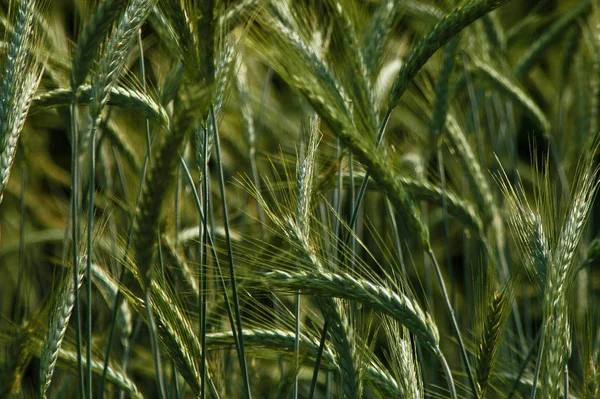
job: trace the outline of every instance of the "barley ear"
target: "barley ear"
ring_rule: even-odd
[[[477,364],[476,375],[477,387],[480,389],[479,396],[483,398],[486,394],[492,374],[495,365],[508,318],[513,298],[513,281],[509,279],[501,292],[494,291],[492,300],[487,309],[487,314],[484,321],[483,331],[477,347]]]
[[[507,0],[477,0],[471,2],[464,6],[460,7],[437,23],[430,33],[416,45],[404,63],[397,77],[392,86],[388,99],[388,108],[392,109],[396,107],[400,98],[411,82],[423,66],[435,52],[471,23],[504,4]]]
[[[366,280],[357,278],[343,273],[333,273],[316,271],[312,272],[283,272],[278,271],[269,273],[265,276],[267,281],[275,287],[290,289],[300,289],[307,293],[311,293],[316,295],[331,296],[357,301],[366,306],[371,306],[379,311],[389,315],[405,326],[433,351],[435,352],[439,341],[439,336],[437,328],[429,314],[423,311],[415,301],[408,297]]]
[[[19,2],[16,12],[13,30],[5,57],[0,86],[0,204],[6,188],[15,157],[19,138],[22,129],[34,94],[41,78],[41,71],[34,59],[34,53],[36,49],[36,35],[34,31],[34,13],[39,4],[35,0]]]
[[[196,125],[193,120],[198,121],[198,113],[202,110],[206,114],[210,99],[210,90],[204,89],[190,97],[182,99],[182,104],[178,105],[182,111],[175,117],[171,132],[167,135],[149,172],[144,187],[134,222],[135,226],[133,244],[136,259],[144,285],[147,287],[151,278],[151,273],[155,255],[155,249],[156,233],[159,223],[163,205],[166,200],[165,192],[168,192],[175,180],[175,175],[179,161],[179,154],[192,126]]]
[[[85,27],[81,34],[74,54],[72,63],[71,84],[72,90],[76,91],[85,80],[99,48],[101,42],[119,15],[125,7],[127,1],[123,0],[105,0],[100,2],[94,14]]]
[[[154,121],[165,127],[168,127],[169,117],[167,111],[157,101],[147,94],[137,90],[120,86],[114,86],[109,89],[109,95],[107,103],[111,105],[134,111],[143,117]],[[73,93],[71,89],[57,89],[34,96],[31,106],[30,113],[34,114],[48,108],[62,107],[70,105]],[[79,87],[76,98],[77,104],[89,104],[91,100],[91,86],[87,85],[83,85]]]
[[[56,298],[56,305],[51,308],[52,312],[50,318],[47,335],[43,343],[40,359],[40,397],[45,398],[50,385],[63,340],[65,336],[68,325],[74,307],[76,291],[78,292],[83,280],[86,270],[84,261],[82,261],[78,268],[78,285],[75,290],[73,279],[70,274],[66,275]]]

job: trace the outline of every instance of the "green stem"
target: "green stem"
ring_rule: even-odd
[[[243,341],[243,332],[237,285],[233,255],[233,251],[231,243],[226,197],[219,136],[213,108],[211,105],[210,112],[210,118],[213,129],[216,156],[217,160],[217,166],[221,195],[221,199],[228,258],[232,293],[234,304],[239,345],[239,360],[246,391],[246,395],[247,399],[251,399],[251,395],[250,386]]]
[[[439,348],[437,350],[437,356],[442,366],[444,373],[446,376],[448,382],[448,386],[450,391],[450,395],[452,399],[457,399],[457,394],[455,388],[454,379],[453,381],[452,373],[446,360]]]
[[[473,395],[476,399],[479,397],[475,382],[466,350],[458,324],[454,314],[454,311],[451,304],[439,265],[430,246],[426,251],[432,262],[440,287],[443,299],[449,315],[459,346],[461,355],[467,374]]]
[[[87,295],[87,320],[86,333],[87,337],[86,364],[87,394],[87,399],[92,399],[93,386],[92,385],[92,270],[92,255],[93,249],[92,245],[93,233],[94,211],[95,178],[96,160],[96,145],[95,141],[97,129],[97,120],[94,120],[91,127],[89,152],[90,160],[89,166],[90,170],[88,194],[87,248],[87,255],[86,259],[87,275],[86,291]]]
[[[358,214],[360,206],[365,195],[369,179],[371,174],[369,170],[367,170],[364,177],[359,190],[358,195],[353,207],[351,216],[349,224],[350,229],[354,229]],[[388,123],[391,116],[392,109],[390,107],[386,112],[384,116],[383,120],[380,126],[376,141],[377,147],[380,147],[383,141],[384,134]]]
[[[152,308],[150,302],[150,294],[151,286],[149,283],[145,290],[145,299],[146,315],[148,324],[152,354],[154,362],[157,381],[157,386],[160,398],[164,399],[167,397],[165,392],[164,385],[161,360],[157,340],[156,328],[153,316]]]
[[[79,229],[78,216],[79,200],[78,196],[79,176],[78,174],[79,140],[77,128],[77,108],[75,95],[74,94],[71,102],[71,144],[72,148],[71,155],[71,187],[72,195],[71,202],[72,224],[72,252],[74,292],[75,300],[74,304],[75,310],[76,337],[77,345],[77,366],[80,398],[85,398],[85,391],[83,375],[82,348],[81,314],[79,298],[78,279],[79,272],[78,249],[78,243]]]
[[[538,381],[541,369],[544,347],[545,333],[546,327],[546,323],[544,322],[541,327],[540,333],[538,355],[536,361],[536,363],[532,385],[532,389],[530,399],[535,399],[536,397]]]
[[[206,394],[206,353],[206,316],[207,308],[206,304],[207,298],[207,281],[208,253],[207,249],[209,232],[207,220],[202,223],[203,229],[202,246],[200,267],[201,291],[200,295],[201,335],[202,358],[201,361],[201,398],[204,399]],[[203,187],[204,191],[203,200],[203,214],[208,216],[209,208],[210,191],[209,182],[208,155],[208,136],[209,132],[207,128],[204,133],[203,148],[203,163],[202,167],[203,171],[202,177],[204,183]],[[200,233],[200,225],[199,230]]]
[[[328,319],[325,319],[320,340],[319,347],[317,351],[311,384],[308,398],[313,399],[314,394],[316,387],[322,356],[324,349],[328,332]]]

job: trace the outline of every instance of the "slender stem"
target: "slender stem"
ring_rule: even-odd
[[[569,383],[569,378],[568,365],[569,364],[565,363],[564,368],[564,372],[563,391],[563,397],[564,399],[568,399]]]
[[[129,250],[133,235],[134,227],[134,217],[133,213],[138,207],[141,197],[144,183],[150,161],[153,135],[150,131],[149,121],[146,119],[145,129],[147,146],[137,191],[135,203],[133,209],[130,213],[131,217],[131,222],[127,236],[127,240],[125,248],[125,254]],[[101,399],[104,397],[104,389],[108,368],[108,364],[110,356],[116,323],[118,309],[120,305],[122,297],[122,291],[118,290],[113,303],[112,312],[108,340],[106,345],[102,377],[100,384]],[[138,46],[140,53],[140,70],[143,90],[145,90],[145,68],[142,43],[141,38],[141,29],[138,33]],[[126,276],[127,269],[123,266],[119,274],[119,285],[123,284]],[[123,372],[126,371],[127,358],[130,351],[126,351],[123,356],[122,362]]]
[[[77,108],[75,94],[75,90],[73,90],[73,95],[71,101],[71,144],[72,148],[71,155],[71,189],[72,193],[71,202],[72,224],[72,252],[74,291],[75,302],[74,300],[77,349],[77,366],[80,398],[85,398],[85,389],[83,375],[82,348],[81,313],[79,297],[79,289],[78,278],[79,272],[78,249],[78,243],[79,229],[78,216],[79,200],[78,195],[79,177],[78,173],[79,141],[77,126]]]
[[[437,355],[447,379],[450,392],[450,395],[452,399],[457,399],[457,394],[455,388],[454,379],[453,381],[452,373],[446,360],[441,351],[438,348],[437,353],[438,351]]]
[[[175,248],[179,250],[179,234],[181,230],[181,195],[182,181],[181,168],[179,166],[177,176],[177,183],[175,201]],[[179,399],[181,394],[179,384],[178,374],[174,359],[171,359],[171,383],[173,395],[174,399]],[[179,279],[177,277],[174,282],[174,289],[177,291],[179,283]]]
[[[159,393],[159,398],[164,399],[167,397],[165,392],[162,369],[162,364],[159,351],[157,340],[156,328],[153,316],[152,307],[150,303],[150,295],[151,285],[148,285],[145,290],[145,297],[146,313],[148,324],[152,354],[155,365],[155,369],[157,381],[157,386]]]
[[[448,222],[447,204],[446,191],[446,182],[445,171],[443,163],[443,155],[441,147],[438,147],[437,154],[438,166],[440,177],[440,182],[442,194],[442,201],[443,217],[445,249],[446,253],[447,265],[450,276],[451,290],[451,304],[455,304],[455,287],[454,280],[452,272],[452,265],[450,259],[451,254],[450,251],[449,235],[450,237]]]
[[[299,367],[300,347],[299,343],[300,331],[300,322],[301,302],[301,298],[299,290],[296,292],[295,299],[294,315],[295,321],[294,332],[295,336],[294,345],[294,363],[295,367]],[[298,399],[298,388],[299,374],[296,370],[295,375],[292,396],[294,399]]]
[[[361,184],[356,201],[355,201],[351,216],[349,225],[350,229],[354,229],[358,214],[360,206],[364,197],[367,187],[370,176],[370,172],[366,171],[365,175]],[[379,147],[383,141],[384,133],[390,118],[392,109],[388,109],[386,112],[380,127],[377,137],[376,145]]]
[[[213,234],[208,234],[207,240],[210,245],[211,253],[215,262],[217,270],[219,274],[226,305],[227,303],[227,311],[234,341],[236,343],[236,347],[239,346],[239,343],[234,321],[233,312],[230,305],[231,301],[230,301],[219,260],[217,256],[216,247],[215,243],[213,239]],[[208,219],[203,212],[202,204],[187,165],[180,155],[180,160],[187,180],[192,192],[199,215],[202,223],[209,223]],[[210,208],[211,203],[209,198],[208,204]]]
[[[27,176],[27,167],[23,166],[21,170],[21,186],[20,209],[19,248],[19,268],[17,281],[16,294],[13,303],[13,318],[19,326],[22,321],[24,311],[26,304],[21,303],[23,277],[25,273],[26,262],[25,261],[25,212],[26,214],[25,200]]]
[[[534,342],[528,352],[523,361],[522,365],[518,374],[513,384],[507,399],[512,399],[520,381],[522,376],[527,368],[530,360],[534,353],[536,345],[540,339],[541,335],[541,330],[539,330]]]
[[[268,94],[271,86],[273,74],[273,69],[269,66],[266,73],[265,80],[261,96],[260,108],[259,109],[255,131],[255,137],[253,145],[250,149],[250,162],[253,182],[259,192],[261,189],[260,181],[256,159],[256,143],[262,132],[264,125],[264,117]],[[263,237],[266,241],[266,228],[264,210],[259,200],[257,203],[257,210],[259,219],[261,226],[261,232]]]
[[[452,324],[459,346],[461,355],[467,374],[472,391],[475,398],[478,398],[478,393],[466,350],[458,324],[454,314],[454,311],[451,304],[439,265],[431,247],[428,247],[427,252],[433,264],[440,287],[446,308],[450,317]]]
[[[531,399],[535,399],[536,397],[538,381],[540,373],[543,355],[544,347],[544,338],[546,327],[546,323],[544,322],[541,327],[539,342],[538,357],[537,355],[536,363],[532,385],[532,389],[530,397]]]
[[[402,274],[405,278],[409,278],[408,277],[406,266],[404,262],[403,255],[402,244],[400,238],[400,234],[395,212],[395,211],[391,202],[388,198],[385,198],[385,202],[388,212],[392,226],[394,241],[396,248],[396,253]]]
[[[207,278],[208,256],[207,249],[209,232],[208,229],[208,223],[200,221],[203,227],[202,248],[201,254],[203,259],[200,263],[201,295],[200,294],[201,336],[202,355],[201,364],[201,398],[204,399],[206,394],[206,386],[205,382],[206,378],[206,316],[207,308],[206,304],[207,298]],[[204,133],[203,148],[203,163],[202,167],[203,171],[202,177],[204,185],[203,186],[203,211],[204,215],[208,215],[209,209],[210,190],[209,183],[208,154],[208,137],[209,131],[207,128]],[[200,225],[199,230],[200,233]]]
[[[313,398],[316,387],[322,356],[324,350],[326,339],[328,332],[328,321],[329,320],[325,319],[320,340],[320,342],[315,361],[315,364],[308,398],[311,399]]]
[[[233,255],[233,251],[231,243],[226,196],[220,146],[219,140],[219,136],[213,108],[211,105],[210,112],[210,118],[213,129],[216,156],[217,158],[217,169],[218,173],[222,207],[229,265],[229,269],[231,282],[231,286],[235,312],[239,345],[239,360],[246,391],[246,397],[249,399],[251,398],[250,386],[243,341],[243,332],[237,285]]]
[[[87,298],[87,311],[86,340],[87,341],[86,360],[87,398],[91,399],[93,390],[92,381],[92,271],[92,256],[93,250],[92,243],[93,235],[95,180],[96,158],[96,144],[97,120],[93,120],[91,128],[89,153],[90,161],[89,165],[90,171],[88,191],[88,209],[87,232],[87,255],[86,259],[87,275],[86,288]]]
[[[337,188],[336,189],[335,210],[337,215],[334,219],[334,228],[333,232],[335,237],[340,237],[340,222],[342,202],[343,188],[343,169],[342,164],[344,152],[343,153],[342,142],[338,137],[337,142],[338,176]]]

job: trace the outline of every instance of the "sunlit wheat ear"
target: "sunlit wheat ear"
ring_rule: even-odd
[[[550,183],[547,163],[546,173],[539,183],[537,198],[537,208],[535,212],[531,210],[521,191],[502,183],[511,211],[511,223],[526,265],[534,276],[536,282],[543,290],[543,319],[541,340],[534,381],[541,375],[543,397],[558,398],[561,392],[565,362],[569,359],[571,352],[571,328],[569,318],[571,308],[567,298],[568,289],[572,282],[576,268],[573,261],[585,227],[598,184],[598,170],[592,166],[591,157],[597,147],[595,145],[590,152],[584,153],[577,167],[572,193],[572,199],[564,212],[558,212],[553,201],[554,189]],[[534,384],[534,392],[538,387]]]
[[[356,114],[362,114],[361,117],[365,118],[374,131],[377,127],[377,121],[374,96],[372,84],[367,67],[362,44],[357,35],[357,29],[353,20],[353,5],[339,0],[329,0],[331,10],[333,34],[341,33],[341,39],[344,55],[347,61],[347,73],[349,76],[348,82],[350,83],[348,89],[352,98],[354,110]],[[356,13],[361,12],[356,9]]]
[[[310,215],[313,186],[314,169],[315,169],[317,147],[320,139],[320,134],[318,130],[319,122],[318,116],[314,115],[310,118],[309,136],[309,140],[307,148],[307,156],[302,160],[298,159],[297,172],[297,205],[296,210],[297,224],[303,237],[308,237],[310,233]]]
[[[295,332],[278,329],[248,329],[244,329],[244,341],[249,349],[257,352],[256,356],[271,357],[272,353],[265,353],[263,348],[267,348],[274,353],[293,353],[295,344]],[[365,366],[364,376],[366,384],[372,387],[387,397],[402,397],[403,391],[396,379],[383,367],[374,363]],[[218,350],[234,346],[232,332],[217,332],[207,334],[207,341],[209,350]],[[300,339],[301,355],[307,355],[312,361],[317,355],[320,343],[317,338],[301,334]],[[322,353],[322,367],[334,371],[339,369],[335,353],[330,344],[326,344]]]
[[[365,33],[364,41],[365,55],[365,62],[368,73],[372,83],[376,81],[382,66],[382,55],[387,44],[388,44],[394,23],[401,11],[401,9],[394,0],[386,0],[380,4],[370,22]]]
[[[551,239],[553,238],[548,236],[549,233],[546,226],[542,222],[540,214],[531,209],[523,193],[523,188],[520,184],[516,188],[509,183],[506,174],[500,183],[504,196],[507,201],[509,214],[509,225],[513,233],[513,236],[524,260],[524,267],[531,280],[535,283],[539,290],[543,290],[546,279],[546,275],[551,255],[550,251]],[[552,209],[550,204],[550,208],[546,210]]]
[[[222,108],[229,92],[230,81],[236,57],[236,51],[235,42],[231,39],[226,41],[225,47],[219,57],[216,67],[214,79],[215,88],[213,108],[215,116],[217,120],[217,126],[222,116]],[[207,119],[207,123],[205,123],[194,132],[194,141],[196,152],[196,157],[198,165],[200,166],[207,162],[209,162],[212,156],[214,147],[214,137],[212,125]],[[204,137],[207,133],[207,147],[206,151],[204,149]],[[205,151],[208,159],[204,159]]]
[[[415,348],[408,329],[402,326],[399,322],[388,316],[382,318],[383,325],[390,347],[387,357],[403,398],[420,399],[424,397],[423,382],[421,376],[421,369],[415,352]]]
[[[570,305],[567,299],[567,291],[572,282],[575,268],[573,260],[584,232],[590,209],[598,187],[598,169],[592,169],[591,162],[583,162],[578,171],[574,187],[573,199],[566,214],[556,246],[553,250],[546,279],[544,294],[543,311],[546,324],[544,332],[546,362],[544,362],[543,375],[544,395],[554,398],[559,396],[562,389],[562,375],[565,363],[571,356],[571,346]]]
[[[58,360],[75,366],[77,361],[76,353],[71,352],[68,348],[64,348],[63,342],[72,312],[75,300],[75,292],[71,275],[68,274],[62,284],[56,298],[55,304],[51,309],[50,321],[47,334],[44,340],[40,345],[41,349],[40,361],[41,365],[40,380],[40,396],[46,398]],[[113,365],[109,365],[107,372],[108,381],[126,390],[134,397],[141,397],[135,384],[126,375],[115,369]],[[131,315],[127,303],[123,303],[119,311],[119,325],[124,336],[131,332]],[[99,266],[93,265],[93,272],[99,283],[114,293],[116,285]],[[86,258],[81,258],[79,270],[78,290],[82,284],[86,269]],[[103,369],[101,361],[92,359],[92,369],[95,374],[100,375]],[[85,368],[87,360],[83,359],[83,364]]]
[[[4,67],[2,71],[2,80],[0,85],[0,203],[2,202],[3,194],[6,188],[15,157],[19,138],[22,129],[33,97],[41,78],[41,68],[36,62],[34,58],[37,42],[34,24],[34,13],[39,6],[38,1],[21,1],[16,8],[16,14],[12,16],[14,25],[4,60]]]
[[[244,0],[231,4],[218,18],[218,25],[217,30],[221,32],[228,32],[232,30],[236,27],[252,18],[254,14],[260,7],[264,7],[268,4],[267,0]]]
[[[328,265],[310,241],[310,237],[305,236],[298,220],[290,215],[284,208],[277,209],[284,214],[277,214],[267,203],[261,193],[254,191],[253,193],[264,208],[266,213],[280,230],[279,234],[285,238],[299,256],[300,271],[286,272],[278,270],[265,275],[268,285],[290,291],[300,290],[304,293],[318,295],[320,298],[318,302],[326,319],[331,321],[330,330],[334,346],[339,358],[340,370],[342,377],[342,389],[348,397],[354,397],[361,392],[360,377],[363,367],[350,337],[354,333],[345,322],[340,309],[331,297],[336,297],[359,302],[365,305],[375,307],[384,312],[389,312],[403,322],[420,331],[422,337],[428,337],[429,348],[443,360],[437,344],[439,340],[436,329],[431,319],[422,312],[418,304],[406,297],[366,280],[360,280],[348,275],[330,274],[327,269],[336,269],[337,265]],[[311,197],[302,193],[304,183],[299,183],[298,204]],[[301,166],[299,176],[303,177],[303,170]],[[357,288],[353,296],[351,286]],[[278,264],[280,270],[282,265]]]
[[[356,351],[353,328],[350,324],[347,312],[340,301],[329,298],[321,298],[318,302],[324,317],[329,321],[330,336],[336,351],[340,368],[342,391],[343,396],[349,398],[360,398],[362,394],[362,375]],[[314,260],[318,258],[310,243],[310,235],[311,231],[310,216],[313,180],[316,153],[319,140],[318,124],[319,120],[317,116],[313,115],[310,122],[309,133],[309,139],[306,157],[297,165],[297,194],[296,217],[295,223],[290,224],[288,233],[291,239],[297,241],[305,255]],[[317,266],[323,268],[318,262]]]
[[[40,364],[40,397],[46,397],[52,378],[61,347],[68,327],[78,293],[87,270],[86,265],[89,264],[86,256],[78,256],[79,263],[76,268],[77,272],[77,286],[76,288],[72,273],[67,273],[64,278],[59,287],[60,287],[51,307],[47,331],[41,347]],[[95,236],[99,237],[105,226],[103,222],[95,231]],[[81,248],[78,253],[86,253],[86,248]],[[131,326],[127,327],[130,331]]]

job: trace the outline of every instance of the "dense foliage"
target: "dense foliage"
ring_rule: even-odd
[[[0,397],[271,398],[536,398],[600,398],[600,349],[599,298],[600,224],[594,219],[600,122],[600,3],[589,0],[524,2],[501,0],[79,0],[73,1],[3,0],[1,25],[5,35],[0,43]]]

